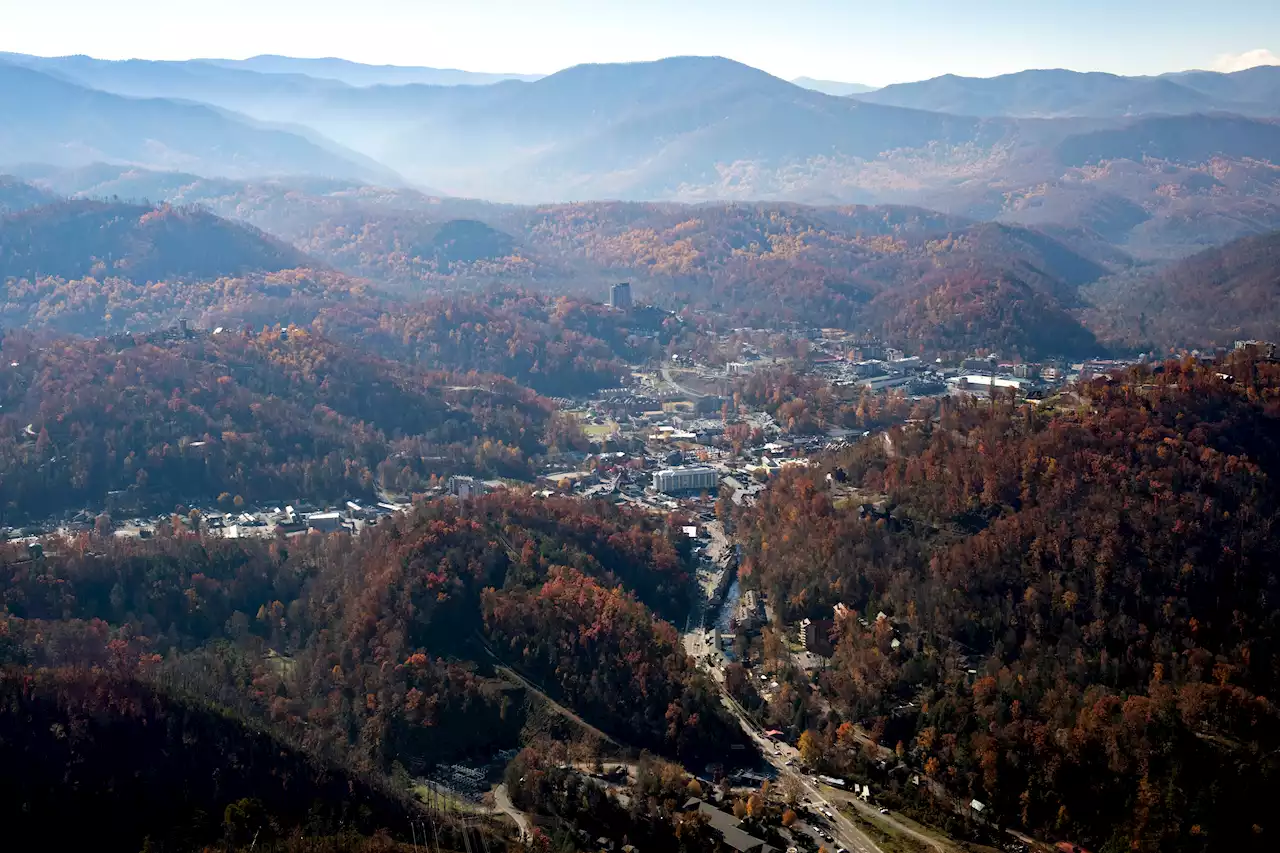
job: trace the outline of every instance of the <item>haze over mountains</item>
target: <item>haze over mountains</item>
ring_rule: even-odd
[[[390,170],[309,133],[282,129],[187,98],[178,86],[173,98],[127,97],[81,85],[64,78],[0,62],[0,110],[7,118],[0,130],[0,155],[6,163],[37,162],[69,166],[105,161],[232,176],[302,173],[386,180],[395,176]]]
[[[792,79],[791,82],[798,86],[836,96],[843,96],[866,93],[875,91],[877,87],[856,83],[851,83],[819,79],[803,76]]]
[[[1142,78],[1047,69],[984,79],[948,77],[846,95],[849,85],[801,79],[801,86],[722,57],[678,57],[652,62],[576,66],[542,77],[362,65],[341,60],[261,56],[246,60],[104,61],[82,56],[49,58],[4,53],[0,58],[0,106],[9,120],[0,131],[0,167],[41,180],[40,164],[53,165],[57,176],[102,162],[238,180],[301,175],[362,185],[413,186],[440,195],[523,203],[610,199],[696,202],[777,200],[821,205],[906,203],[961,217],[1037,228],[1092,256],[1160,261],[1280,227],[1280,69],[1264,66],[1230,74],[1197,71]],[[182,202],[186,179],[149,174],[145,194],[114,185],[99,188],[128,198]],[[77,178],[59,192],[82,193],[97,182]]]
[[[299,173],[394,184],[404,181],[451,194],[518,203],[607,198],[690,201],[772,199],[819,203],[911,203],[974,217],[1091,228],[1145,256],[1170,255],[1169,220],[1204,220],[1202,247],[1280,223],[1275,162],[1280,129],[1269,117],[1280,113],[1280,68],[1265,66],[1231,74],[1192,72],[1150,78],[1035,70],[986,80],[946,77],[840,97],[849,87],[803,81],[808,89],[724,58],[678,57],[655,62],[578,66],[537,79],[266,56],[246,60],[140,61],[111,62],[82,57],[45,58],[8,54],[2,58],[7,122],[0,163],[47,162],[69,167],[103,160],[231,178]],[[1224,196],[1245,202],[1247,222],[1223,221]]]
[[[362,64],[339,58],[300,58],[272,55],[261,55],[242,60],[210,59],[202,61],[215,66],[273,74],[297,74],[339,81],[352,86],[422,84],[431,85],[483,85],[510,79],[529,81],[538,79],[544,75],[528,74],[488,73],[424,67]]]

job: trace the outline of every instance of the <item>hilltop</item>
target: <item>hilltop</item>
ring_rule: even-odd
[[[165,279],[209,278],[252,272],[271,272],[301,266],[305,259],[300,252],[250,226],[225,220],[199,208],[179,208],[84,200],[60,202],[28,209],[0,218],[0,279],[34,279],[38,276],[74,278],[87,276],[114,277],[142,283]]]

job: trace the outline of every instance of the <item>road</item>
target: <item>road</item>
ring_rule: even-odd
[[[505,783],[497,786],[494,790],[494,799],[497,810],[505,814],[515,822],[519,830],[521,840],[524,841],[532,838],[530,823],[526,815],[515,807],[510,798]]]
[[[789,746],[776,744],[762,735],[741,706],[726,693],[721,685],[721,700],[738,721],[743,730],[756,745],[760,752],[778,772],[780,777],[790,776],[797,780],[802,789],[811,801],[825,807],[832,813],[831,821],[837,843],[856,853],[883,853],[880,848],[844,815],[810,779],[785,764],[788,759],[795,761]],[[780,751],[773,751],[777,745]],[[713,678],[719,686],[719,681]]]
[[[833,802],[846,804],[862,814],[870,822],[888,824],[894,831],[911,838],[941,853],[950,853],[954,848],[944,844],[934,837],[904,824],[892,815],[881,815],[877,807],[848,792],[833,790],[829,796]]]
[[[671,369],[669,366],[663,366],[661,370],[663,379],[678,392],[698,400],[699,399],[708,395],[702,393],[681,385],[672,378]]]

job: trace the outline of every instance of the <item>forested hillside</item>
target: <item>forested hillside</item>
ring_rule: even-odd
[[[0,372],[0,475],[5,500],[0,512],[6,520],[36,519],[61,510],[104,506],[116,491],[123,506],[165,509],[181,503],[241,500],[288,502],[301,496],[330,501],[344,495],[372,497],[378,489],[409,491],[450,473],[471,472],[494,476],[530,476],[529,457],[540,453],[550,410],[548,402],[500,377],[448,371],[425,372],[371,356],[298,329],[285,328],[246,335],[238,332],[194,339],[149,336],[67,341],[40,347],[30,335],[6,334],[2,356],[11,366]]]
[[[1244,238],[1200,253],[1161,270],[1142,275],[1129,275],[1101,280],[1086,291],[1086,298],[1095,305],[1090,318],[1103,334],[1135,346],[1166,346],[1171,341],[1198,347],[1228,346],[1239,339],[1273,339],[1280,326],[1277,299],[1280,294],[1280,230],[1259,236]]]
[[[152,684],[99,671],[61,670],[22,671],[8,667],[0,677],[0,755],[6,771],[0,775],[0,814],[11,837],[37,838],[54,849],[93,849],[134,853],[138,850],[191,850],[222,842],[233,848],[268,847],[300,831],[315,837],[389,830],[396,837],[408,836],[417,808],[405,797],[374,781],[313,759],[255,725],[195,699],[170,695]]]
[[[1257,161],[1233,165],[1219,160],[1206,164],[1171,163],[1156,176],[1114,161],[1086,167],[1054,193],[1010,191],[978,214],[1026,222],[1030,227],[985,223],[917,208],[889,206],[808,207],[784,204],[701,205],[602,203],[514,207],[311,178],[247,183],[106,167],[44,174],[32,179],[65,192],[156,194],[177,204],[198,204],[276,235],[295,256],[276,257],[249,232],[188,208],[164,208],[193,239],[230,240],[232,269],[300,263],[298,268],[188,276],[175,264],[161,289],[130,277],[129,266],[156,264],[155,250],[109,269],[102,257],[132,257],[147,229],[123,228],[108,249],[91,251],[93,240],[71,240],[74,251],[9,286],[3,310],[7,323],[89,334],[152,327],[187,316],[208,326],[310,321],[332,308],[338,328],[402,327],[408,334],[376,335],[389,357],[428,353],[416,330],[441,305],[441,290],[474,311],[506,313],[510,297],[476,297],[487,290],[548,301],[547,310],[475,321],[501,335],[514,323],[543,338],[543,322],[556,323],[549,302],[564,294],[600,301],[612,279],[633,279],[639,299],[673,310],[720,315],[731,323],[834,325],[891,339],[914,351],[990,348],[1028,358],[1098,354],[1099,343],[1169,347],[1204,343],[1187,326],[1205,310],[1230,312],[1233,301],[1215,295],[1199,307],[1165,294],[1161,269],[1137,266],[1129,251],[1146,258],[1162,233],[1193,249],[1280,224],[1264,195],[1273,170]],[[484,354],[487,345],[438,343],[456,359],[449,367],[503,372],[550,394],[610,382],[610,359],[634,360],[636,338],[655,331],[628,318],[599,318],[579,328],[606,345],[561,339],[581,360],[563,383],[563,356],[539,346],[507,359]],[[1184,291],[1211,273],[1197,267],[1168,289]],[[1247,204],[1220,211],[1225,192],[1249,195]],[[442,329],[470,338],[470,329],[445,323]],[[1245,311],[1264,323],[1265,311]],[[60,265],[68,275],[45,274]],[[1131,285],[1151,278],[1158,286]]]
[[[682,652],[673,629],[649,608],[676,618],[684,614],[690,567],[688,544],[676,523],[607,506],[502,493],[460,506],[453,501],[428,502],[353,539],[315,536],[269,542],[204,540],[180,522],[151,542],[90,537],[64,542],[36,561],[14,546],[5,546],[0,584],[0,652],[7,663],[32,667],[95,667],[208,698],[268,727],[312,755],[379,774],[401,765],[416,773],[438,761],[517,744],[524,714],[522,692],[493,676],[495,657],[544,682],[552,695],[628,743],[690,758],[722,753],[736,736],[709,687]]]
[[[766,591],[787,618],[829,615],[840,601],[871,621],[841,621],[834,663],[820,681],[832,713],[810,712],[825,763],[837,769],[851,758],[836,730],[843,719],[873,725],[889,745],[901,741],[913,761],[957,796],[982,800],[998,820],[1075,839],[1091,849],[1214,850],[1264,849],[1274,828],[1268,795],[1280,778],[1280,717],[1270,699],[1280,678],[1276,647],[1276,574],[1270,569],[1276,534],[1280,365],[1242,355],[1218,366],[1176,361],[1091,385],[1038,409],[995,402],[945,407],[937,423],[890,431],[885,441],[866,442],[827,463],[842,470],[856,491],[846,497],[827,493],[819,470],[783,476],[740,522],[748,537],[747,582]],[[887,515],[857,509],[878,494],[887,502]]]
[[[0,279],[34,279],[42,275],[62,278],[117,277],[140,283],[169,279],[213,278],[247,272],[271,272],[304,265],[301,253],[250,227],[221,219],[200,208],[179,208],[90,201],[67,201],[13,213],[0,219]]]
[[[9,175],[0,175],[0,215],[15,213],[31,208],[48,204],[58,201],[57,196]]]

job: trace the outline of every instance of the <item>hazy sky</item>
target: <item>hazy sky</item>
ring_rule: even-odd
[[[576,63],[640,60],[687,54],[727,56],[787,78],[801,75],[877,85],[953,73],[983,77],[1029,68],[1060,67],[1131,74],[1280,63],[1280,0],[878,0],[640,0],[584,2],[580,0],[435,0],[0,0],[0,50],[49,55],[82,53],[104,58],[180,59],[213,56],[237,59],[266,52],[297,56],[338,56],[362,62],[448,67],[479,71],[550,72]]]

